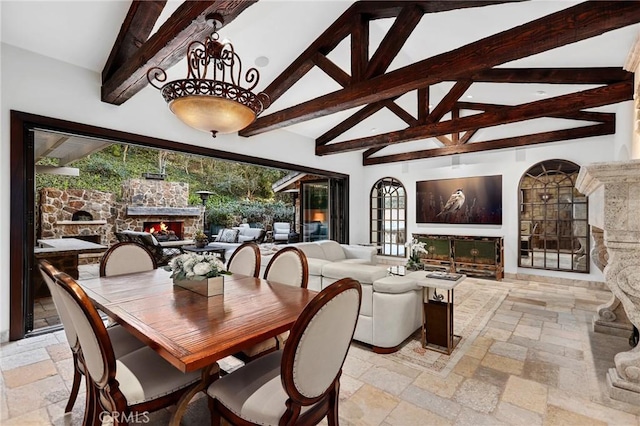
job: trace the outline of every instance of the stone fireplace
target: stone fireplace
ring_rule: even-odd
[[[203,228],[203,206],[188,206],[189,190],[189,184],[182,182],[170,182],[161,180],[143,179],[130,179],[122,183],[122,201],[115,220],[115,231],[130,230],[151,232],[151,226],[156,232],[156,237],[160,236],[159,240],[189,240],[197,230]],[[163,225],[166,229],[161,231]]]

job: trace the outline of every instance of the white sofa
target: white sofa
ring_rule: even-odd
[[[286,245],[297,247],[306,255],[309,268],[309,279],[308,288],[317,291],[319,291],[341,278],[347,277],[349,272],[358,270],[362,271],[363,276],[365,269],[374,274],[373,279],[377,279],[380,276],[386,276],[386,269],[376,265],[373,269],[369,268],[376,263],[376,249],[371,247],[341,244],[331,240],[323,240],[325,241],[295,243]],[[327,273],[339,267],[339,264],[349,265],[343,275],[337,273]],[[354,276],[353,279],[359,279]],[[329,268],[325,271],[325,267]]]
[[[309,279],[308,288],[317,291],[342,278],[350,277],[359,281],[362,287],[362,302],[354,338],[356,340],[371,345],[374,351],[380,353],[395,352],[402,343],[421,326],[422,316],[422,288],[417,286],[411,278],[390,276],[386,266],[376,265],[376,249],[371,247],[346,245],[329,240],[322,241],[288,244],[302,250],[307,257],[309,268]],[[271,256],[263,256],[260,267],[265,268]]]
[[[228,229],[223,229],[219,231],[218,235],[209,242],[209,246],[219,248],[225,248],[225,259],[228,260],[236,249],[238,247],[243,243],[249,241],[254,241],[259,244],[263,242],[265,234],[265,230],[261,228],[252,228],[247,224],[241,224],[241,226],[230,228],[233,231],[237,231],[232,241],[220,240]],[[226,236],[230,235],[228,232]]]

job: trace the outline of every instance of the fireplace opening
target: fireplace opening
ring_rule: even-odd
[[[143,227],[145,232],[153,234],[158,241],[175,241],[183,239],[183,226],[185,224],[181,221],[158,221],[156,222],[144,222]]]
[[[74,212],[72,216],[72,221],[92,221],[93,219],[93,215],[86,211],[81,210]]]

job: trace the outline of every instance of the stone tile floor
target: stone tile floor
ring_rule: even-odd
[[[341,425],[640,425],[640,407],[608,399],[604,374],[613,365],[613,355],[630,349],[627,338],[615,337],[592,332],[591,322],[596,306],[608,300],[609,292],[591,288],[506,279],[492,284],[509,288],[509,294],[479,335],[447,376],[443,377],[392,360],[387,356],[372,353],[366,346],[353,343],[343,370],[340,409]],[[59,331],[0,345],[0,423],[7,425],[81,424],[83,405],[81,394],[71,416],[63,416],[72,377],[72,358],[63,332]],[[199,398],[190,405],[199,407],[200,415],[186,416],[182,424],[207,425],[204,398]],[[169,412],[152,418],[152,424],[166,423]]]

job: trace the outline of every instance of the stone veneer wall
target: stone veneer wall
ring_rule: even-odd
[[[62,190],[54,188],[44,188],[40,190],[39,206],[39,227],[38,238],[60,238],[64,236],[79,235],[101,235],[101,244],[106,244],[114,238],[113,229],[113,212],[111,207],[115,205],[115,194],[94,190],[84,190],[78,189]],[[83,210],[92,214],[94,221],[105,221],[105,223],[78,222],[77,224],[62,224],[58,222],[71,221],[73,213]]]
[[[183,239],[190,239],[197,229],[203,229],[203,215],[193,216],[161,215],[131,216],[127,214],[127,206],[143,207],[188,208],[189,184],[182,182],[174,182],[140,179],[130,179],[122,183],[122,200],[117,202],[115,194],[96,190],[62,190],[54,188],[44,188],[40,191],[39,204],[39,223],[38,238],[58,238],[71,235],[100,235],[102,244],[108,245],[117,242],[114,232],[124,230],[143,231],[143,222],[170,221],[183,221]],[[72,214],[81,209],[92,214],[94,221],[104,221],[107,223],[99,224],[82,221],[76,224],[60,224],[59,221],[71,221]]]
[[[188,207],[189,191],[189,184],[182,182],[172,182],[159,180],[131,179],[122,183],[122,202],[117,204],[114,216],[115,230],[126,230],[143,231],[144,222],[169,221],[183,221],[183,239],[190,239],[197,229],[203,230],[203,214],[195,216],[152,215],[140,216],[130,216],[127,212],[127,207],[157,207],[180,208]]]

